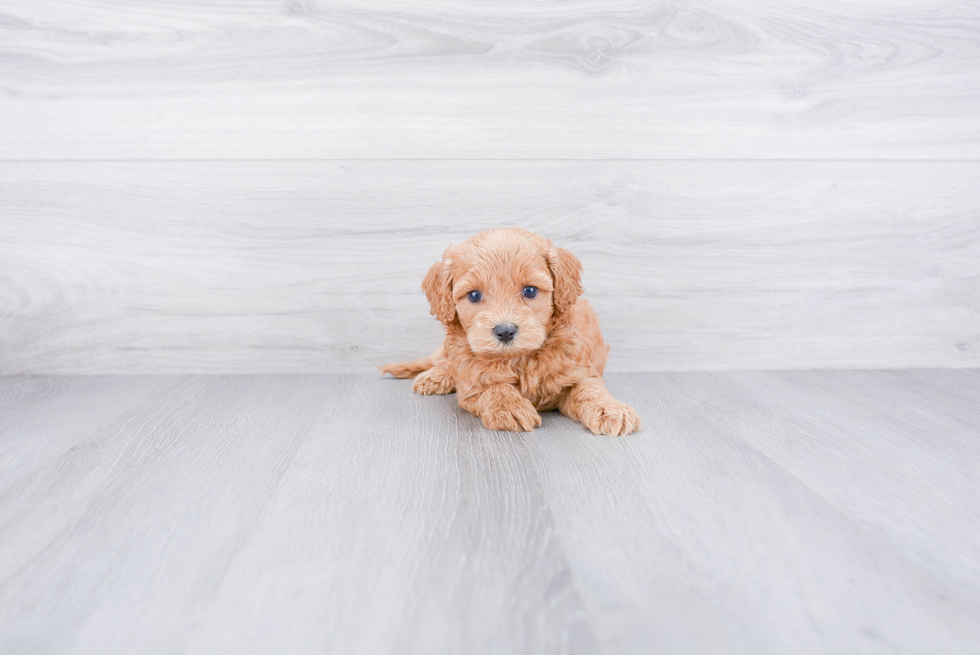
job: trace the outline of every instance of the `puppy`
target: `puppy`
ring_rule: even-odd
[[[550,241],[518,227],[485,231],[444,252],[443,259],[432,266],[422,284],[433,315],[445,325],[447,338],[432,356],[379,368],[397,378],[416,378],[412,388],[421,395],[457,393],[459,406],[480,418],[484,426],[492,430],[529,431],[542,423],[538,411],[557,410],[581,423],[595,434],[624,435],[640,429],[642,422],[633,408],[613,398],[603,382],[602,375],[609,350],[603,340],[596,314],[586,300],[581,298],[581,263],[570,251],[554,247]]]

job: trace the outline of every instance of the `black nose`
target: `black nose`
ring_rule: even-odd
[[[494,327],[493,332],[496,337],[500,342],[505,343],[511,342],[517,333],[517,327],[511,324],[506,325],[502,324]]]

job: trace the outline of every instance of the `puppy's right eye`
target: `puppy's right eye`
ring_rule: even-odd
[[[479,303],[482,299],[482,292],[474,290],[468,293],[467,296],[468,300],[473,303]]]

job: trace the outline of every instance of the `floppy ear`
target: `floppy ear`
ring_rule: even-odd
[[[581,278],[582,265],[578,258],[568,250],[560,248],[550,250],[546,257],[554,283],[553,302],[556,314],[561,314],[573,305],[582,293]]]
[[[455,306],[452,299],[452,283],[449,268],[443,261],[434,263],[423,280],[422,287],[430,305],[430,313],[447,326],[456,318]]]

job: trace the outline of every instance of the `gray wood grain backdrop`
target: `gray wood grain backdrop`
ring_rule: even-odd
[[[392,0],[4,0],[0,28],[0,78],[5,92],[0,117],[0,140],[8,157],[19,158],[583,158],[800,158],[976,158],[980,142],[979,4],[946,0],[826,0],[796,3],[761,0],[688,1],[592,0],[511,2]]]
[[[417,285],[445,246],[491,226],[522,225],[574,250],[585,264],[585,284],[613,347],[612,370],[672,370],[829,367],[966,367],[980,364],[980,4],[921,1],[788,4],[763,2],[534,2],[515,4],[392,2],[81,0],[72,2],[7,0],[0,9],[0,373],[211,373],[351,371],[430,351],[440,336]]]

